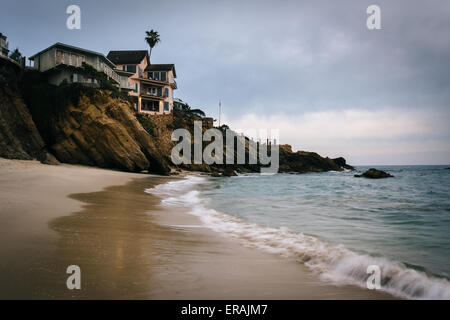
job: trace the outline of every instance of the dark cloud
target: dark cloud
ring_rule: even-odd
[[[249,113],[269,115],[284,114],[300,114],[325,110],[337,111],[351,109],[375,110],[387,108],[399,113],[406,109],[428,110],[441,118],[448,118],[450,97],[450,2],[442,0],[420,1],[403,0],[277,1],[137,1],[33,1],[3,0],[0,15],[2,30],[8,35],[13,46],[18,45],[28,56],[57,41],[65,42],[106,53],[112,49],[145,49],[144,31],[153,28],[160,32],[163,41],[153,50],[153,62],[158,63],[176,63],[179,87],[177,96],[216,115],[218,100],[222,99],[225,112],[230,119]],[[65,8],[70,4],[80,4],[82,11],[82,31],[70,31],[65,28]],[[382,30],[369,31],[366,27],[366,7],[374,3],[381,7]],[[439,136],[448,136],[448,131],[443,130]]]

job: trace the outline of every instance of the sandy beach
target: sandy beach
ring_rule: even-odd
[[[181,207],[169,210],[160,206],[160,199],[142,191],[147,188],[171,179],[179,179],[183,177],[163,177],[140,174],[135,174],[71,165],[49,166],[36,162],[0,159],[0,298],[5,299],[199,299],[385,299],[391,296],[380,293],[348,286],[338,287],[324,283],[299,263],[243,246],[236,241],[203,227],[197,217],[189,215]],[[66,286],[66,268],[70,265],[77,265],[81,268],[82,290],[68,290]]]

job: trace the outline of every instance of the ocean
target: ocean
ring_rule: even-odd
[[[301,174],[283,174],[271,175],[248,174],[227,178],[215,178],[203,176],[191,176],[147,189],[146,192],[162,196],[162,206],[185,206],[188,213],[198,216],[205,226],[240,241],[245,245],[277,255],[282,259],[293,259],[306,266],[324,281],[339,285],[354,285],[366,288],[367,266],[378,265],[381,271],[381,290],[400,298],[417,299],[450,299],[450,170],[444,170],[445,166],[376,166],[392,174],[395,178],[375,180],[352,177],[355,173],[351,171]],[[362,172],[370,167],[356,167]]]

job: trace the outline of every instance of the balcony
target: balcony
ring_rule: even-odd
[[[177,89],[177,84],[175,80],[176,79],[170,79],[169,84],[170,82],[170,84],[173,89]]]
[[[152,90],[151,88],[141,87],[141,91],[140,93],[142,97],[150,98],[154,98],[162,100],[165,98],[162,94],[162,91],[159,95],[157,91],[158,90]]]

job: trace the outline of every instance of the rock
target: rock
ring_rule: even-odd
[[[352,170],[352,171],[356,169],[352,166],[347,164],[345,159],[343,157],[339,157],[331,160],[336,163],[339,166],[345,169]]]
[[[43,98],[39,96],[41,80],[39,78],[24,86],[26,101],[38,128],[49,149],[59,161],[66,163],[87,165],[133,172],[140,172],[145,171],[162,174],[170,174],[168,156],[163,155],[154,140],[138,121],[128,101],[112,96],[111,92],[75,86],[45,87],[46,92]],[[45,157],[45,161],[52,162],[51,158]]]
[[[59,165],[60,163],[54,156],[45,150],[42,150],[39,154],[37,158],[41,163],[51,165]]]
[[[380,170],[374,169],[376,168],[372,168],[360,175],[355,175],[353,176],[358,178],[362,177],[372,179],[378,179],[385,178],[394,177],[394,176],[390,174]]]
[[[212,172],[210,176],[213,177],[221,177],[222,175],[221,174],[217,172],[213,172],[213,174]]]
[[[11,88],[4,86],[0,86],[0,156],[11,159],[31,160],[37,158],[41,161],[42,153],[49,154],[45,149],[45,144],[35,125],[31,116],[20,94]],[[49,155],[45,157],[49,162],[58,161],[53,157]],[[50,157],[54,158],[50,161]]]
[[[294,172],[298,173],[315,172],[337,171],[341,171],[343,170],[341,166],[331,159],[322,157],[318,153],[302,151],[292,152],[291,145],[279,145],[279,172]]]
[[[237,176],[236,172],[231,168],[230,167],[226,167],[223,173],[222,172],[222,176],[227,177]]]
[[[449,170],[450,170],[450,167],[448,167],[444,169]]]

